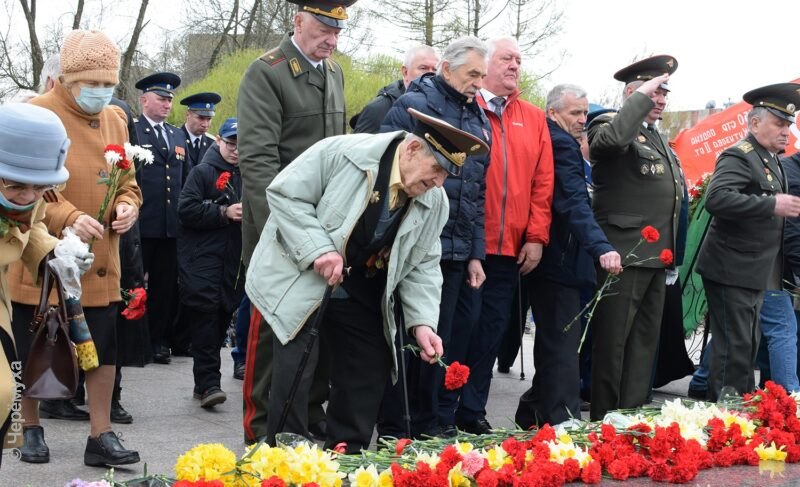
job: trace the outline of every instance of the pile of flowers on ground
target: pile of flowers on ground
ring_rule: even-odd
[[[798,416],[798,395],[789,396],[783,388],[769,381],[764,388],[736,400],[713,404],[677,399],[659,407],[610,412],[601,424],[574,420],[554,428],[548,425],[532,431],[497,431],[489,435],[462,435],[455,439],[442,439],[381,441],[381,449],[356,456],[321,450],[315,445],[304,442],[275,447],[259,444],[247,449],[241,459],[221,444],[200,444],[179,457],[175,466],[175,479],[156,477],[167,485],[178,487],[326,487],[347,484],[356,487],[448,487],[559,486],[569,482],[598,483],[605,477],[620,481],[640,477],[659,482],[684,483],[692,481],[700,470],[735,465],[757,465],[761,462],[800,462],[800,420]],[[74,480],[68,486],[101,485]],[[133,485],[112,480],[109,485]]]

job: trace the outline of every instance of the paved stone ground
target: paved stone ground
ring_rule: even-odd
[[[131,467],[116,469],[116,479],[121,480],[139,477],[144,471],[172,475],[175,458],[199,442],[220,442],[240,455],[244,448],[241,426],[242,382],[232,379],[232,363],[228,350],[223,350],[223,375],[222,388],[228,393],[228,401],[211,411],[200,409],[198,401],[192,398],[191,358],[175,357],[171,365],[150,365],[144,368],[127,368],[123,370],[123,404],[135,418],[132,425],[115,425],[116,431],[122,435],[125,445],[140,452],[142,462]],[[19,462],[6,453],[0,473],[0,487],[61,487],[71,479],[97,480],[104,474],[105,470],[83,466],[83,453],[88,433],[88,423],[53,420],[43,420],[46,439],[51,451],[51,463],[36,465]],[[508,374],[495,374],[488,409],[490,413],[489,421],[496,427],[511,427],[518,397],[527,389],[533,370],[531,353],[533,341],[530,335],[525,335],[525,381],[520,380],[520,359]],[[787,465],[781,473],[762,471],[754,467],[705,470],[689,485],[702,486],[773,486],[800,485],[800,465]],[[688,377],[658,390],[655,395],[657,402],[685,395],[688,384]],[[629,480],[625,485],[644,485],[650,482]],[[617,484],[609,480],[602,484]]]

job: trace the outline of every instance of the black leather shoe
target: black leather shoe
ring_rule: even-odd
[[[245,371],[245,363],[243,363],[245,362],[239,363],[234,366],[233,378],[238,380],[242,380],[244,379]]]
[[[88,437],[84,457],[84,463],[88,466],[97,466],[102,467],[132,464],[141,461],[137,451],[125,449],[117,436],[112,430],[101,434],[96,438]]]
[[[489,423],[485,418],[482,418],[474,421],[460,422],[457,424],[459,430],[469,433],[479,435],[491,433],[492,429],[491,425]]]
[[[508,366],[498,364],[497,369],[498,373],[501,373],[506,374],[510,373],[510,367]]]
[[[214,406],[225,402],[227,398],[226,394],[220,388],[216,386],[212,386],[203,393],[200,398],[201,402],[201,407],[205,408],[209,408]]]
[[[41,418],[52,419],[57,419],[77,421],[89,421],[89,413],[77,407],[68,400],[42,400],[39,404],[39,414]]]
[[[188,357],[192,357],[192,352],[191,347],[187,348],[172,348],[171,351],[171,355],[174,356]]]
[[[324,419],[309,425],[308,431],[315,439],[320,440],[325,440],[327,436],[327,423]]]
[[[23,436],[24,442],[23,446],[19,449],[21,461],[29,463],[48,463],[50,459],[49,454],[49,448],[45,442],[44,437],[43,428],[38,425],[33,426],[28,426],[23,428]]]
[[[112,399],[110,415],[111,422],[121,424],[130,424],[134,421],[132,415],[123,408],[118,400]]]
[[[449,424],[441,427],[440,432],[436,435],[438,438],[449,439],[454,438],[458,435],[458,431],[455,425]]]
[[[163,364],[165,365],[170,363],[171,361],[170,353],[168,348],[161,346],[156,348],[153,353],[153,362],[159,364]]]

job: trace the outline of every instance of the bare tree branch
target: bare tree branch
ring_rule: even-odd
[[[38,88],[40,81],[40,75],[43,64],[43,58],[41,49],[36,31],[36,0],[30,0],[30,6],[27,0],[19,0],[25,16],[29,36],[31,60],[32,82],[27,89],[34,89]]]
[[[78,0],[76,12],[74,18],[72,28],[74,30],[79,29],[84,7],[84,0]]]
[[[120,82],[117,88],[117,96],[124,100],[128,100],[129,80],[133,58],[136,51],[140,35],[142,31],[150,21],[144,21],[146,11],[148,6],[149,0],[141,0],[140,7],[136,22],[131,35],[131,38],[126,49],[123,54],[120,72]]]

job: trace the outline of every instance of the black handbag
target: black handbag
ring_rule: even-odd
[[[75,347],[70,340],[68,318],[63,288],[59,276],[51,270],[46,260],[43,265],[41,295],[30,330],[34,333],[27,361],[23,368],[22,379],[24,386],[23,396],[33,399],[68,399],[74,396],[78,382],[78,365]],[[50,306],[48,299],[55,284],[58,301],[57,306]]]

